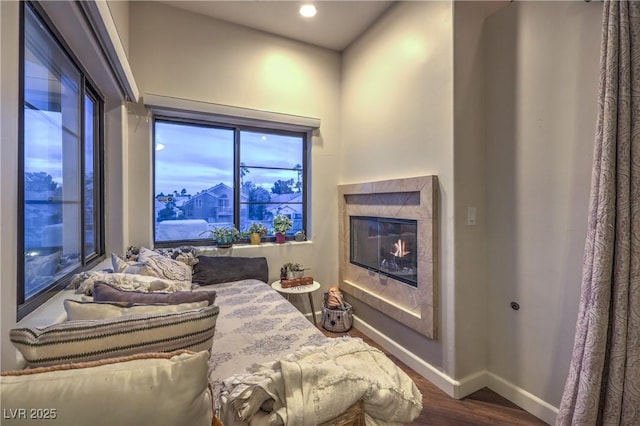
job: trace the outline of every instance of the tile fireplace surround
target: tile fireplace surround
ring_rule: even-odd
[[[429,338],[433,339],[437,337],[436,311],[437,291],[437,214],[438,184],[437,175],[343,185],[339,185],[339,257],[340,261],[339,278],[341,290],[403,324]],[[389,277],[350,263],[350,216],[367,216],[416,220],[418,233],[418,286],[413,287]]]

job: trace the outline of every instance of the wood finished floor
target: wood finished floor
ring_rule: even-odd
[[[484,388],[460,400],[453,399],[382,348],[382,347],[353,327],[348,334],[354,337],[359,337],[369,344],[380,349],[412,378],[423,395],[423,409],[419,417],[408,425],[459,426],[538,426],[547,424],[489,389]],[[318,325],[319,329],[326,335],[330,337],[339,337],[348,333],[336,333],[328,332]]]

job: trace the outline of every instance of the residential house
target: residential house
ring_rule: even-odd
[[[183,214],[185,219],[203,218],[212,223],[233,223],[233,188],[223,183],[219,183],[213,187],[204,190],[193,196],[182,205]],[[248,197],[244,194],[241,194],[241,199],[246,202]],[[241,212],[241,216],[247,212],[245,207]]]
[[[271,198],[270,203],[274,203],[268,205],[265,219],[272,220],[277,215],[283,215],[294,221],[293,229],[301,229],[302,217],[302,203],[303,193],[290,193],[288,194],[279,194]]]

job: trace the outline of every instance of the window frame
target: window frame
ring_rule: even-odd
[[[18,217],[16,314],[19,321],[67,286],[74,274],[92,268],[105,258],[105,221],[104,158],[105,120],[104,97],[81,63],[70,48],[42,7],[37,2],[25,1],[20,4],[19,44],[18,121],[18,192],[17,203]],[[79,148],[80,210],[79,232],[80,240],[79,265],[62,276],[44,289],[25,300],[26,287],[25,276],[25,233],[27,229],[25,221],[25,91],[26,30],[27,7],[31,10],[42,26],[43,31],[47,32],[59,48],[61,54],[65,56],[80,74],[78,119],[79,119]],[[93,130],[93,161],[94,183],[93,181],[95,247],[92,253],[85,255],[86,242],[85,235],[85,210],[86,206],[85,191],[85,126],[86,122],[84,102],[87,95],[95,102]]]
[[[234,199],[228,201],[233,202],[233,214],[234,226],[240,230],[241,182],[240,170],[241,166],[241,144],[240,136],[243,131],[302,137],[302,143],[302,201],[302,229],[309,236],[309,220],[308,216],[310,195],[310,183],[308,178],[309,170],[309,146],[312,139],[312,130],[300,130],[280,129],[275,126],[266,126],[261,122],[257,121],[253,124],[248,124],[246,119],[241,123],[233,119],[228,121],[220,120],[208,120],[200,118],[181,117],[158,113],[152,115],[151,130],[152,172],[152,189],[151,200],[153,205],[156,195],[156,159],[155,155],[156,125],[157,121],[230,130],[234,131],[234,150],[233,161],[234,165],[233,188]],[[155,247],[164,248],[177,247],[183,245],[204,246],[211,245],[210,239],[205,239],[170,241],[156,241],[156,234],[155,209],[152,209],[151,221],[153,238]],[[276,242],[275,235],[263,236],[263,242]],[[239,240],[239,243],[250,244],[249,237]],[[292,235],[286,235],[286,241],[292,241],[296,238]]]

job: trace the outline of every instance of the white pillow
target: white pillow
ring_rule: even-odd
[[[186,291],[191,290],[192,282],[166,280],[153,276],[148,276],[136,274],[118,273],[113,273],[101,271],[86,271],[74,275],[68,288],[77,289],[81,292],[87,295],[92,295],[93,291],[93,287],[96,282],[103,282],[121,290],[129,291],[150,292],[165,292]]]
[[[99,426],[127,425],[202,426],[211,426],[213,417],[213,405],[207,377],[209,355],[206,351],[195,353],[180,351],[171,353],[153,354],[140,354],[125,358],[113,358],[96,362],[69,364],[53,367],[2,373],[0,380],[0,404],[6,414],[1,422],[3,426],[44,424],[54,426],[84,425]]]
[[[141,274],[139,275],[156,276],[147,273],[147,266],[143,262],[135,261],[128,261],[120,257],[116,254],[112,252],[111,256],[113,272],[118,273]]]
[[[191,266],[179,261],[166,257],[159,253],[141,246],[139,253],[137,263],[141,263],[145,266],[144,273],[149,275],[153,275],[160,278],[178,281],[183,281],[191,283],[193,270]]]
[[[69,299],[65,299],[63,303],[67,316],[67,321],[84,320],[97,320],[101,319],[114,318],[127,315],[152,314],[184,311],[189,310],[196,309],[208,306],[208,301],[196,302],[171,305],[164,304],[148,305],[129,305],[125,303],[91,302],[83,302]]]

